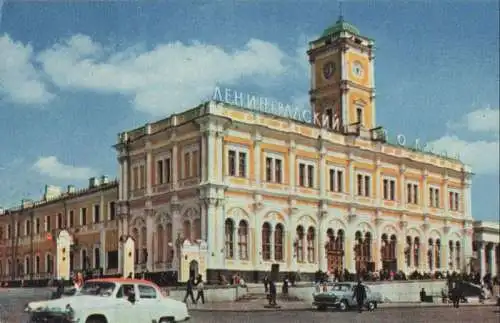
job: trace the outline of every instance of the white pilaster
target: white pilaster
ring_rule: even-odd
[[[154,230],[154,210],[150,209],[149,209],[145,211],[147,212],[146,213],[147,239],[146,237],[147,249],[148,256],[147,258],[146,267],[149,272],[153,271],[153,262],[155,255],[155,250],[153,250],[153,238],[154,234],[152,233],[156,230]]]
[[[422,185],[421,190],[422,188],[422,193],[421,195],[423,199],[420,204],[422,205],[423,211],[426,215],[428,213],[429,205],[430,200],[429,199],[428,177],[428,171],[426,168],[423,172],[422,177]]]
[[[496,262],[496,252],[495,248],[496,248],[495,244],[492,244],[490,249],[488,250],[489,254],[489,262],[490,260],[489,269],[490,274],[491,272],[492,277],[495,277],[497,273]]]
[[[150,143],[148,142],[146,145],[147,150],[146,157],[146,165],[145,169],[146,175],[146,193],[147,195],[151,195],[153,190],[153,183],[152,178],[153,170],[152,168],[154,167],[153,163],[153,159],[152,152],[149,148]]]
[[[129,172],[130,174],[129,166],[128,157],[125,157],[123,161],[124,174],[123,177],[123,196],[122,200],[128,200],[129,190],[130,192],[129,181]]]
[[[271,247],[270,254],[270,261],[273,262],[275,261],[275,252],[274,248],[275,242],[275,227],[273,226],[271,227],[270,238],[270,243]]]
[[[348,167],[349,177],[349,183],[350,195],[351,201],[354,201],[357,189],[356,184],[356,176],[354,166],[354,155],[351,153],[349,153]]]
[[[172,241],[171,241],[173,253],[172,266],[175,270],[179,270],[180,261],[180,256],[179,252],[178,243],[182,243],[184,241],[178,241],[179,233],[181,238],[183,234],[182,231],[182,226],[180,212],[180,204],[175,198],[170,205],[172,216]]]
[[[220,184],[223,181],[224,177],[223,167],[224,163],[224,158],[227,158],[226,157],[223,152],[224,145],[223,144],[223,137],[224,135],[222,130],[221,130],[217,132],[216,137],[216,145],[217,157],[218,165],[216,166],[219,171],[217,173],[217,180]]]
[[[319,170],[319,182],[320,198],[322,199],[326,197],[326,190],[327,192],[326,185],[326,180],[327,176],[326,169],[326,160],[327,150],[325,147],[321,147],[320,151]]]
[[[253,164],[254,166],[254,178],[252,179],[255,184],[256,187],[260,187],[260,185],[262,177],[261,168],[262,164],[261,159],[261,150],[260,146],[262,139],[261,135],[257,133],[253,136],[254,154]]]
[[[175,142],[172,148],[172,162],[171,160],[172,166],[172,174],[171,172],[172,180],[172,186],[173,190],[176,190],[179,184],[179,175],[178,177],[179,171],[178,161],[179,159],[178,148],[178,144],[176,143]],[[172,231],[174,232],[173,236],[176,235],[176,231]],[[172,238],[175,240],[176,238],[177,237]],[[174,227],[174,222],[172,224]]]
[[[406,193],[405,195],[406,189],[405,177],[406,165],[402,164],[400,167],[399,180],[399,188],[400,186],[399,193],[399,205],[402,209],[406,206],[407,198]]]
[[[483,277],[485,276],[487,267],[486,266],[486,253],[485,246],[484,242],[478,242],[478,247],[477,251],[480,265],[480,278],[482,282]]]
[[[201,222],[201,239],[206,242],[207,240],[207,233],[208,229],[207,224],[207,209],[205,205],[204,204],[201,208],[201,214],[200,212]]]
[[[207,229],[206,236],[207,242],[208,254],[207,268],[215,269],[220,251],[224,246],[217,246],[217,234],[224,236],[223,231],[217,230],[217,221],[216,217],[217,211],[217,199],[205,199],[205,206],[207,215],[207,219],[211,219],[207,223]],[[224,226],[224,224],[221,225]]]
[[[383,198],[381,194],[381,163],[380,158],[377,158],[375,162],[376,167],[375,174],[375,200],[376,205],[380,205],[381,203],[382,198]]]
[[[294,140],[291,140],[289,144],[288,155],[288,160],[290,164],[289,167],[289,184],[290,192],[295,192],[296,186],[296,174],[295,169],[296,171],[297,165],[295,155],[296,149],[296,145]],[[282,166],[285,167],[285,165]]]
[[[316,239],[317,243],[316,249],[317,249],[316,256],[319,266],[319,270],[326,272],[327,270],[326,251],[325,247],[326,239],[326,234],[324,226],[325,226],[325,218],[327,215],[326,211],[324,214],[320,209],[319,223],[317,232],[318,238]]]
[[[120,157],[118,158],[119,164],[119,172],[120,176],[119,180],[119,184],[118,195],[119,193],[118,199],[119,201],[123,200],[123,194],[125,183],[126,183],[124,179],[124,171],[125,169],[123,163],[124,163],[124,159]],[[69,226],[69,222],[68,220],[68,224]]]
[[[201,137],[201,181],[206,183],[207,179],[208,163],[208,156],[209,152],[207,152],[207,137],[206,133],[203,133]]]
[[[238,223],[235,223],[235,225],[233,235],[233,245],[234,255],[234,259],[238,261],[240,260],[240,253],[238,241],[239,237],[238,230]]]
[[[443,198],[444,205],[444,209],[445,215],[447,215],[449,211],[450,199],[449,200],[448,183],[448,176],[446,173],[443,180],[443,188],[444,200]]]

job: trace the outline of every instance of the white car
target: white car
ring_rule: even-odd
[[[170,323],[187,321],[190,317],[185,303],[164,296],[158,286],[151,282],[144,280],[116,278],[107,278],[105,279],[95,279],[85,282],[81,289],[73,296],[52,300],[28,303],[25,309],[30,315],[29,323],[42,322],[93,323]]]

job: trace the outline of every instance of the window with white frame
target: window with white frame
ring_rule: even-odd
[[[241,177],[243,178],[248,177],[247,173],[248,169],[247,164],[248,166],[248,153],[247,149],[240,147],[232,147],[228,150],[227,161],[227,168],[226,172],[228,176]]]
[[[108,219],[111,221],[115,220],[116,212],[116,203],[113,201],[112,201],[108,203]]]
[[[358,196],[362,196],[369,197],[371,194],[371,176],[366,174],[357,174],[357,194]]]
[[[386,200],[391,201],[395,201],[396,191],[396,179],[387,177],[383,179],[383,199]]]
[[[280,183],[284,182],[283,181],[283,160],[281,156],[274,155],[270,154],[267,154],[266,157],[265,161],[266,165],[265,164],[266,170],[266,177],[265,177],[267,182]]]
[[[343,192],[344,190],[344,170],[340,168],[333,167],[329,169],[329,191],[334,192]]]
[[[314,177],[315,168],[314,164],[310,162],[300,161],[299,160],[298,167],[298,174],[299,186],[313,188],[314,184],[315,176]]]
[[[418,198],[419,191],[417,183],[409,182],[411,183],[407,183],[406,187],[407,203],[410,204],[418,204],[419,199]]]
[[[429,206],[435,208],[440,208],[440,189],[436,187],[430,187],[429,190]]]
[[[51,217],[49,216],[45,216],[45,222],[44,220],[45,224],[44,222],[45,228],[45,232],[47,232],[51,231]]]
[[[35,220],[35,224],[34,231],[35,229],[35,234],[39,234],[40,232],[40,218],[36,218]]]
[[[363,125],[363,106],[359,104],[356,104],[356,122],[360,124],[358,125]]]
[[[146,185],[146,174],[145,165],[143,164],[138,164],[134,166],[132,166],[132,190],[144,189]]]
[[[194,145],[183,149],[182,160],[182,173],[184,179],[193,177],[197,177],[199,174],[199,170],[200,160],[199,162],[200,155],[196,145]]]
[[[101,220],[101,214],[100,206],[99,204],[95,204],[94,206],[93,204],[93,223],[99,223]]]
[[[156,161],[156,177],[155,181],[156,185],[159,185],[172,182],[171,181],[171,160],[170,156],[161,156],[163,157],[158,157]]]
[[[87,225],[87,207],[86,209],[85,207],[80,209],[80,225],[83,226]]]
[[[453,191],[449,191],[449,209],[452,211],[459,211],[460,207],[459,208],[460,196],[459,192]]]

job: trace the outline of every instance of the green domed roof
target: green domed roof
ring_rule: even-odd
[[[345,21],[344,21],[342,17],[340,17],[338,21],[332,26],[331,26],[323,31],[322,37],[324,37],[339,33],[343,31],[346,31],[355,35],[359,36],[360,34],[359,30],[353,25]]]

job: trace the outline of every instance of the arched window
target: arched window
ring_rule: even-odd
[[[381,237],[381,249],[382,257],[383,261],[388,261],[386,260],[390,259],[389,253],[388,236],[385,234],[384,233]]]
[[[296,238],[296,250],[297,262],[299,263],[303,263],[304,261],[304,244],[303,246],[304,240],[304,229],[302,226],[298,226],[296,232],[297,237]]]
[[[416,269],[417,268],[419,267],[420,251],[420,241],[418,237],[416,237],[414,238],[413,255],[413,265]]]
[[[269,223],[265,222],[262,227],[262,256],[263,260],[268,261],[270,260],[271,256],[271,228]]]
[[[163,225],[159,224],[160,225],[157,225],[156,239],[156,243],[157,247],[156,246],[157,253],[156,251],[157,262],[161,264],[164,260],[164,250],[165,240],[164,242],[165,237]]]
[[[52,273],[53,269],[52,257],[50,253],[46,254],[46,264],[45,262],[46,269],[46,273]]]
[[[345,235],[343,230],[341,229],[339,229],[337,233],[337,236],[335,240],[335,246],[336,250],[344,250],[344,245]]]
[[[455,264],[454,260],[453,262],[454,257],[454,253],[455,249],[454,246],[454,242],[450,240],[448,244],[449,253],[448,257],[449,255],[448,263],[449,269],[453,269]]]
[[[308,229],[307,236],[307,242],[308,262],[310,263],[314,263],[315,261],[315,230],[313,227],[309,227]]]
[[[81,252],[81,269],[84,270],[88,268],[87,250],[86,249],[82,249]]]
[[[141,263],[147,263],[148,254],[147,247],[147,229],[145,226],[141,228],[141,252],[142,250],[141,259]]]
[[[248,226],[246,221],[242,220],[241,220],[238,227],[238,243],[239,255],[239,259],[243,260],[247,260],[248,258]]]
[[[132,237],[134,241],[135,255],[134,263],[137,265],[139,262],[139,244],[140,240],[139,239],[139,231],[137,228],[133,228],[132,231]],[[82,262],[81,264],[83,264]]]
[[[389,248],[390,252],[389,253],[390,257],[392,260],[396,260],[396,253],[397,239],[395,235],[391,235],[389,244]]]
[[[460,242],[458,241],[456,241],[455,248],[456,259],[455,257],[456,265],[455,269],[460,270],[462,269],[461,262],[461,257],[460,252],[461,254],[461,249]]]
[[[99,268],[101,267],[100,260],[100,250],[99,248],[95,248],[94,251],[94,268]]]
[[[173,257],[173,253],[174,251],[172,246],[173,242],[173,234],[172,223],[167,223],[166,228],[166,235],[167,253],[167,257],[166,259],[169,264],[172,261]]]
[[[29,275],[31,273],[30,258],[31,257],[27,256],[25,258],[24,270],[25,269],[24,273],[25,275]]]
[[[226,259],[232,259],[234,256],[234,252],[233,248],[234,244],[234,223],[232,219],[226,219],[225,224],[225,255]]]
[[[405,254],[405,262],[407,267],[411,267],[412,251],[413,253],[412,244],[412,237],[408,236],[406,238]]]
[[[274,259],[277,261],[283,261],[284,259],[283,251],[284,239],[284,229],[283,225],[280,223],[276,225],[276,226],[274,234]]]
[[[193,221],[194,241],[200,240],[202,236],[201,219],[198,218]]]
[[[38,274],[40,273],[40,257],[38,254],[35,259],[35,273]]]
[[[442,267],[441,260],[441,246],[440,241],[438,238],[435,243],[435,268],[438,269]]]
[[[433,263],[434,257],[434,243],[433,239],[429,239],[428,242],[428,262],[429,270],[431,270],[431,272],[434,268],[434,261]]]
[[[191,224],[189,220],[185,220],[183,224],[183,229],[184,239],[191,241]]]

